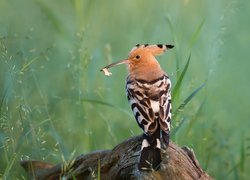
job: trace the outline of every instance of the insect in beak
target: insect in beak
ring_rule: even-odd
[[[113,74],[109,72],[108,69],[115,66],[122,64],[127,64],[129,62],[128,59],[126,59],[116,62],[110,64],[101,69],[100,71],[103,71],[106,76],[110,76]]]

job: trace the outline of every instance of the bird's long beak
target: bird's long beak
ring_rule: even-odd
[[[108,69],[115,66],[122,64],[126,64],[129,62],[127,61],[129,60],[126,59],[116,62],[110,64],[101,69],[102,70],[106,68],[107,69]]]
[[[110,76],[113,74],[109,72],[108,69],[115,66],[122,64],[126,64],[130,61],[127,59],[126,59],[116,62],[110,64],[101,69],[100,71],[103,71],[106,76]]]

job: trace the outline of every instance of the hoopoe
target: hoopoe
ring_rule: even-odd
[[[142,45],[137,44],[130,52],[128,58],[111,64],[103,68],[102,70],[107,76],[112,75],[107,69],[120,64],[127,64],[129,74],[126,80],[126,94],[136,120],[138,124],[142,129],[144,133],[142,142],[140,158],[138,166],[139,170],[158,170],[162,161],[161,152],[162,142],[167,147],[169,143],[169,139],[171,116],[171,94],[170,90],[171,86],[171,82],[167,74],[161,68],[155,57],[174,47],[173,45],[166,45],[162,44],[154,45],[150,45],[146,44]]]

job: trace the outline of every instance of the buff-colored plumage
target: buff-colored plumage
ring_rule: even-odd
[[[160,48],[156,45],[149,45],[145,47],[145,45],[138,45],[134,48],[133,48],[129,54],[128,59],[128,68],[129,74],[131,79],[137,78],[138,79],[145,79],[149,81],[156,79],[156,78],[161,76],[165,73],[161,69],[160,65],[156,59],[155,56],[161,55],[166,49],[167,48]]]
[[[127,59],[111,64],[102,69],[107,74],[111,74],[106,70],[109,68],[119,64],[127,64],[129,74],[126,81],[126,91],[128,100],[130,104],[136,120],[138,124],[142,129],[144,133],[144,139],[142,144],[140,160],[138,166],[140,170],[148,170],[152,169],[156,170],[159,169],[161,160],[162,159],[160,150],[163,142],[168,147],[170,130],[171,114],[171,92],[170,94],[171,83],[167,74],[161,69],[160,65],[156,59],[156,56],[160,55],[168,49],[174,48],[173,46],[160,44],[156,45],[141,45],[137,44],[130,52]]]

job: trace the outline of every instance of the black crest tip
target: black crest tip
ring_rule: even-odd
[[[175,46],[173,45],[164,45],[168,48],[166,49],[171,49]]]
[[[163,44],[158,44],[156,45],[160,48],[163,48]]]

